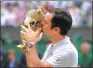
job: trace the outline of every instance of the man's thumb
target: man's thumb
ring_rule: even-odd
[[[42,28],[38,28],[36,31],[37,34],[40,34],[42,30]]]

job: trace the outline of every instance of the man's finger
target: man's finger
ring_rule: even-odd
[[[21,33],[20,34],[22,41],[26,40],[25,39],[25,35]]]
[[[22,30],[26,31],[27,33],[28,30],[25,26],[21,25]]]
[[[40,34],[42,30],[42,28],[38,28],[36,32],[38,34]]]
[[[23,34],[20,34],[22,40],[24,40],[24,38]]]
[[[27,25],[29,30],[30,29],[31,31],[31,27],[29,22]]]
[[[26,35],[27,33],[23,31],[21,31],[19,32],[23,35]]]
[[[25,40],[27,33],[23,31],[20,31],[21,38],[24,40]]]

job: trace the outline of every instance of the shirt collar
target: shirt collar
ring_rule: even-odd
[[[52,42],[51,48],[53,44],[54,46],[53,47],[59,46],[60,44],[63,45],[67,43],[68,41],[69,43],[70,37],[66,36],[65,39],[61,40],[54,44]]]

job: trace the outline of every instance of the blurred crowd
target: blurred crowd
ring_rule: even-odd
[[[28,10],[33,9],[39,8],[37,7],[39,6],[43,3],[47,3],[45,5],[45,7],[47,10],[54,8],[62,8],[66,9],[71,13],[73,20],[73,25],[71,26],[76,27],[92,27],[92,1],[43,1],[37,0],[39,1],[33,1],[30,0],[26,1],[2,1],[1,4],[1,26],[11,26],[16,27],[20,26],[20,23],[21,25],[23,21]]]
[[[5,50],[0,51],[2,53],[2,57],[0,54],[1,57],[0,62],[1,63],[0,67],[3,68],[27,68],[26,59],[26,57],[24,53],[21,53],[20,58],[19,56],[20,60],[18,62],[16,58],[16,53],[14,49],[9,49],[8,52],[3,51]],[[41,60],[41,57],[40,52],[38,55]]]

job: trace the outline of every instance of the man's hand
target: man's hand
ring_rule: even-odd
[[[39,28],[35,31],[32,30],[30,24],[28,24],[28,28],[26,28],[26,27],[22,25],[21,28],[24,29],[20,31],[22,40],[24,40],[28,42],[36,42],[38,37],[39,37],[40,34],[42,29],[40,28]],[[24,31],[23,32],[23,30],[24,30]]]

